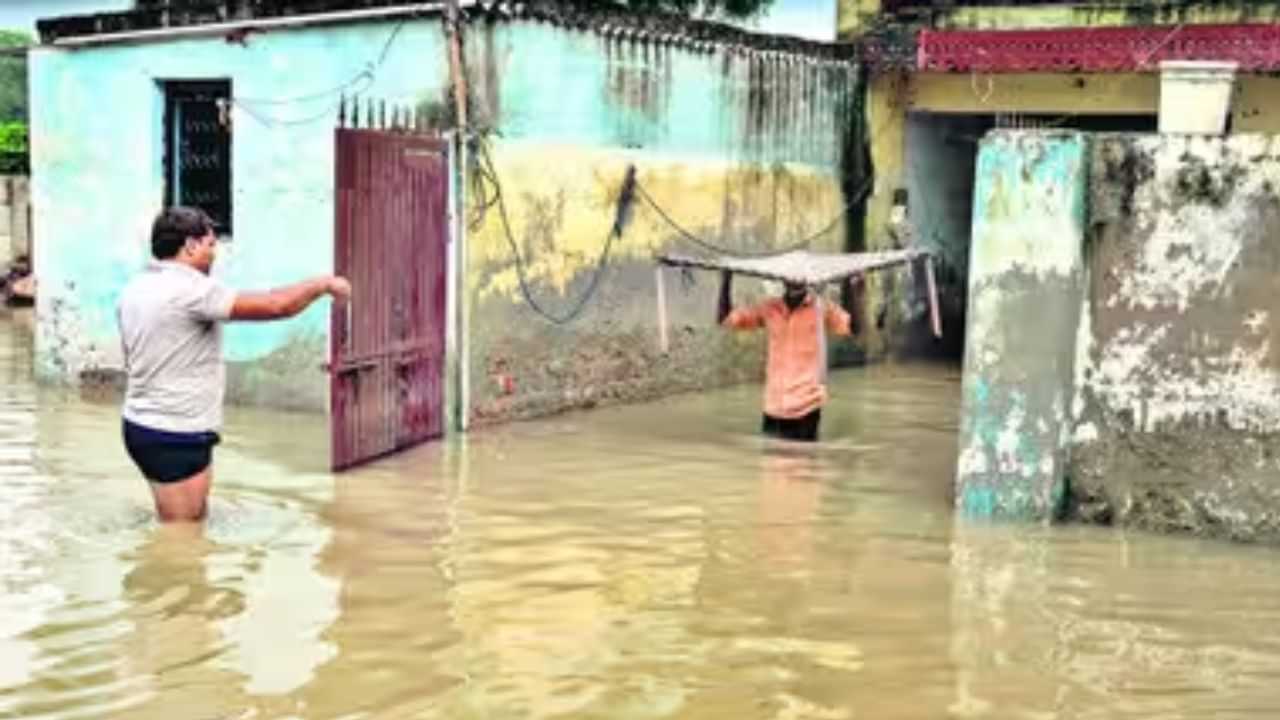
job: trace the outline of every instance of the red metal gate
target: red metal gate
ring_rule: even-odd
[[[340,128],[336,130],[336,188],[335,263],[337,273],[349,279],[354,289],[350,304],[334,307],[331,330],[331,467],[340,470],[443,435],[443,383],[445,347],[447,212],[447,145],[439,138],[395,131]]]

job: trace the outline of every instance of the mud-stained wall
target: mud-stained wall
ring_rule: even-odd
[[[671,353],[658,353],[652,255],[658,248],[675,247],[678,233],[637,202],[625,236],[611,247],[600,281],[581,318],[562,328],[531,314],[515,267],[520,257],[530,295],[556,314],[577,300],[598,266],[627,164],[635,163],[642,186],[679,224],[728,249],[773,249],[830,225],[813,247],[843,248],[841,160],[849,122],[856,122],[857,68],[835,46],[695,24],[644,28],[625,18],[539,14],[544,19],[477,15],[464,29],[471,129],[497,131],[486,145],[510,220],[510,238],[477,185],[478,164],[466,166],[465,307],[472,415],[483,420],[508,418],[758,376],[762,347],[751,339],[730,339],[713,327],[714,288],[708,277],[669,277]],[[238,289],[270,288],[333,269],[333,131],[341,92],[429,109],[447,126],[453,117],[449,55],[439,16],[254,33],[235,43],[218,36],[64,49],[40,47],[32,55],[32,134],[39,298],[36,364],[42,379],[118,381],[121,361],[113,308],[120,289],[149,260],[148,226],[164,200],[162,82],[170,78],[231,80],[233,238],[223,244],[215,274]],[[232,326],[227,333],[230,400],[319,411],[327,406],[328,302],[286,322]],[[760,285],[743,282],[738,296],[746,300]],[[110,107],[101,104],[103,87],[112,88]]]
[[[910,277],[893,278],[895,286],[889,295],[899,297],[898,326],[891,342],[896,354],[909,357],[929,356],[955,359],[963,356],[965,316],[977,146],[986,128],[978,118],[913,112],[907,116],[903,171],[907,196],[909,230],[905,241],[934,253],[941,320],[944,331],[941,342],[934,337],[930,325],[926,294],[909,284]],[[889,306],[881,309],[887,317]]]
[[[24,256],[30,257],[32,251],[30,233],[30,177],[23,175],[0,175],[0,268],[6,268],[16,258]]]
[[[1280,137],[1243,135],[1220,139],[1126,135],[1099,137],[1093,156],[1089,256],[1091,287],[1080,331],[1073,457],[1070,479],[1077,514],[1085,519],[1237,538],[1280,541],[1280,361],[1276,325],[1280,299],[1275,290],[1280,259]]]
[[[984,517],[1050,518],[1062,507],[1067,459],[1065,440],[1070,431],[1074,347],[1084,285],[1083,245],[1089,140],[1080,133],[995,132],[983,142],[979,153],[974,196],[973,239],[969,262],[969,307],[964,366],[956,504],[966,515]]]
[[[771,250],[830,228],[811,242],[814,248],[840,250],[846,241],[840,171],[844,136],[855,113],[857,65],[843,61],[737,47],[689,46],[666,38],[570,29],[524,21],[498,24],[469,38],[467,63],[475,78],[473,115],[500,132],[488,149],[509,217],[505,228],[497,206],[480,214],[481,196],[469,196],[468,262],[470,418],[479,424],[610,402],[634,400],[761,377],[763,357],[761,338],[729,335],[714,324],[717,275],[666,271],[669,352],[659,348],[654,255],[661,250],[698,251],[648,205],[637,199],[626,233],[609,247],[608,261],[598,270],[627,166],[634,163],[640,187],[676,222],[695,236],[727,248],[748,251]],[[557,325],[534,312],[525,293],[552,315],[564,315],[595,282],[596,289],[573,321]],[[742,303],[774,289],[745,279],[736,283],[736,297]],[[848,341],[834,350],[847,356],[857,352]]]
[[[404,24],[388,21],[254,34],[240,44],[213,37],[74,50],[36,48],[31,59],[31,122],[36,273],[40,282],[35,366],[42,380],[118,382],[122,362],[114,309],[120,288],[149,261],[149,226],[163,202],[163,95],[160,82],[170,79],[230,79],[235,102],[231,111],[233,235],[220,246],[215,275],[237,289],[267,289],[333,271],[333,134],[342,84],[380,98],[407,103],[442,97],[448,72],[439,21],[431,18]],[[328,378],[322,367],[327,355],[329,304],[324,300],[290,321],[232,325],[226,334],[230,400],[312,411],[327,408]],[[382,58],[376,73],[366,76],[368,62]]]

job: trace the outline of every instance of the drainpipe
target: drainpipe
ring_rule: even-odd
[[[466,227],[462,211],[463,177],[458,149],[466,144],[458,140],[459,133],[455,130],[446,131],[446,139],[451,149],[447,154],[448,190],[447,208],[448,242],[446,253],[446,375],[449,425],[454,431],[462,432],[466,430],[469,404],[467,389],[469,358],[467,354],[465,302],[465,255],[463,243]]]
[[[448,36],[450,74],[453,87],[456,118],[455,128],[451,133],[451,232],[449,258],[450,297],[453,302],[451,315],[454,343],[453,359],[454,369],[453,378],[455,402],[453,408],[455,429],[463,433],[469,428],[470,408],[470,355],[469,351],[470,305],[468,295],[468,252],[465,217],[468,156],[467,103],[466,82],[462,64],[462,42],[460,28],[459,0],[446,0],[445,9],[446,32]]]

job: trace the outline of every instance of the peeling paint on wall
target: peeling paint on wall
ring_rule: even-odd
[[[614,244],[594,296],[574,323],[559,327],[536,315],[524,298],[515,253],[519,252],[530,294],[553,314],[571,306],[591,284],[613,220],[619,188],[630,163],[635,165],[640,186],[677,222],[694,235],[724,247],[748,251],[771,250],[832,227],[812,243],[815,249],[842,250],[845,237],[840,170],[842,145],[857,84],[857,65],[783,53],[727,48],[707,54],[622,36],[603,36],[525,22],[494,29],[492,45],[471,47],[473,67],[495,64],[501,113],[494,116],[502,136],[491,143],[491,157],[506,200],[511,239],[495,208],[470,230],[467,285],[471,306],[472,420],[494,422],[757,379],[762,375],[762,338],[735,337],[714,325],[716,278],[708,274],[668,273],[670,352],[659,351],[653,255],[669,247],[695,249],[646,204],[637,202],[625,234]],[[735,292],[741,302],[762,290],[759,283],[740,282]],[[833,353],[849,353],[842,343],[833,343]]]
[[[476,125],[502,133],[493,148],[520,253],[530,259],[529,280],[546,304],[568,303],[585,285],[601,251],[627,162],[636,162],[647,189],[680,221],[728,247],[772,247],[829,222],[842,208],[839,171],[845,131],[854,114],[859,67],[832,48],[783,38],[743,44],[688,40],[601,23],[550,23],[523,17],[469,24],[466,58]],[[163,198],[160,79],[227,78],[233,86],[234,241],[223,248],[216,272],[236,288],[262,288],[333,270],[333,130],[339,89],[378,60],[376,77],[354,84],[361,94],[404,105],[440,108],[448,86],[448,65],[438,16],[253,33],[241,44],[215,37],[110,45],[73,51],[39,48],[32,57],[32,131],[40,299],[37,353],[43,377],[66,379],[120,364],[114,317],[115,295],[147,261],[149,225]],[[536,324],[519,296],[512,254],[493,214],[477,227],[468,250],[467,292],[472,293],[473,370],[477,403],[541,392],[545,412],[578,405],[585,374],[529,378],[504,369],[498,395],[488,395],[488,367],[501,365],[507,347],[517,359],[539,357],[533,346],[580,358],[638,347],[636,338],[653,334],[651,253],[676,235],[638,209],[609,274],[614,304],[566,334]],[[300,317],[283,323],[232,326],[226,336],[235,399],[275,402],[277,386],[295,389],[286,394],[322,409],[328,376],[322,371],[329,305],[320,302]],[[679,373],[712,384],[747,373],[720,373],[714,358],[691,351],[669,371],[636,349],[589,385],[636,382],[628,367],[652,368],[659,377],[645,393],[676,387]],[[840,248],[845,226],[838,222],[815,246]],[[754,343],[725,363],[741,369]],[[99,87],[113,88],[111,108],[101,107]],[[480,411],[505,417],[496,404]],[[710,309],[695,325],[710,324]]]
[[[333,269],[333,137],[338,99],[333,89],[351,81],[386,49],[375,80],[360,85],[369,95],[410,104],[422,97],[441,97],[447,73],[438,19],[405,23],[391,48],[386,43],[399,23],[384,21],[252,34],[243,45],[212,37],[74,50],[39,48],[31,53],[31,121],[36,274],[41,281],[36,342],[37,371],[42,379],[75,382],[82,373],[121,367],[114,308],[119,289],[148,262],[150,224],[163,203],[161,81],[172,78],[229,78],[237,102],[232,114],[232,185],[235,237],[221,247],[215,273],[235,288],[274,288]],[[317,354],[302,368],[279,374],[269,359],[293,345],[296,336],[328,337],[329,303],[323,300],[298,317],[284,322],[232,325],[226,335],[226,359],[240,367],[266,363],[246,376],[263,391],[239,393],[241,401],[279,396],[272,388],[305,386],[310,410],[324,410],[328,383],[323,344],[307,344]],[[111,102],[103,102],[102,88],[110,87]]]
[[[1100,136],[1093,159],[1091,267],[1094,279],[1086,312],[1088,323],[1078,344],[1087,366],[1076,376],[1080,398],[1077,408],[1072,477],[1078,515],[1090,519],[1242,538],[1280,540],[1275,521],[1280,485],[1273,480],[1280,467],[1280,361],[1272,323],[1280,306],[1274,287],[1280,268],[1280,137],[1243,135],[1224,138],[1143,135]]]
[[[990,135],[980,146],[974,198],[973,238],[969,262],[969,308],[963,384],[956,504],[966,516],[1047,519],[1059,513],[1064,497],[1076,339],[1084,281],[1083,244],[1088,142],[1080,133],[1001,132]]]

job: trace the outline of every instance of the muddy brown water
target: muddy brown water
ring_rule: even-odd
[[[822,445],[808,450],[768,445],[757,438],[758,388],[749,387],[478,431],[337,476],[325,472],[324,427],[320,418],[233,409],[217,463],[211,518],[196,534],[156,527],[146,492],[119,445],[117,406],[32,384],[29,334],[11,320],[0,319],[0,718],[342,718],[1275,718],[1280,712],[1280,563],[1274,550],[1089,527],[982,526],[958,521],[949,509],[960,377],[955,366],[901,366],[837,372]]]

